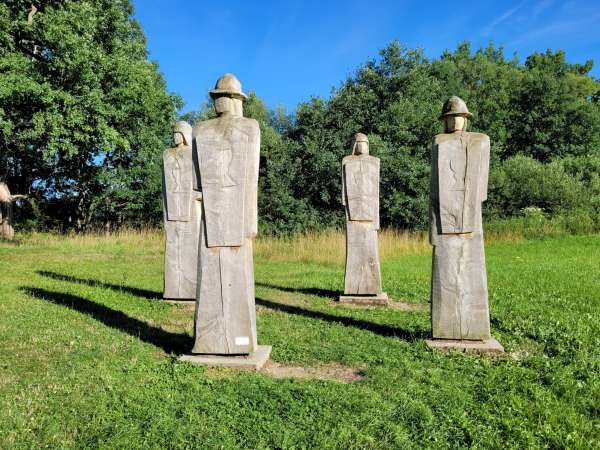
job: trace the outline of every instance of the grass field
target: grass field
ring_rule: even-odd
[[[333,303],[344,283],[339,233],[311,237],[304,246],[299,240],[257,241],[255,257],[259,343],[273,345],[272,360],[280,365],[361,370],[363,379],[351,383],[314,379],[278,379],[267,374],[203,368],[175,361],[178,355],[190,348],[194,308],[160,303],[162,284],[162,240],[160,234],[148,232],[104,237],[61,237],[39,234],[22,237],[20,243],[0,243],[0,448],[542,448],[600,448],[600,235],[531,240],[493,240],[486,246],[493,334],[508,350],[504,358],[431,352],[422,341],[429,331],[429,310],[343,308]],[[431,253],[424,237],[385,234],[382,239],[384,289],[397,301],[427,305]]]

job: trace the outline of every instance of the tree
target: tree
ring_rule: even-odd
[[[29,193],[39,200],[47,216],[83,228],[95,222],[157,221],[160,216],[160,156],[171,135],[178,98],[167,93],[165,84],[156,64],[148,61],[145,38],[138,23],[132,19],[133,8],[129,0],[59,0],[34,3],[38,10],[32,17],[31,1],[7,0],[0,7],[0,178],[16,190]]]

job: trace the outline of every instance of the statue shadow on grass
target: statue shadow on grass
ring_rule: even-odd
[[[183,354],[192,347],[192,339],[188,334],[170,332],[154,326],[135,318],[131,317],[124,313],[88,299],[70,294],[29,287],[25,287],[20,289],[31,297],[47,301],[54,304],[64,306],[81,313],[86,314],[108,327],[122,331],[164,350],[167,353]]]
[[[423,331],[410,331],[388,325],[379,324],[363,320],[345,316],[340,316],[324,312],[305,309],[303,308],[263,299],[256,297],[256,304],[274,310],[324,321],[331,323],[336,323],[361,329],[386,337],[394,337],[405,341],[412,342],[424,339],[430,337],[430,333]]]
[[[334,290],[325,289],[312,287],[304,288],[295,288],[257,282],[256,286],[288,292],[293,293],[301,293],[301,294],[318,296],[333,299],[338,299],[342,292]]]
[[[105,282],[93,279],[81,278],[50,271],[46,271],[39,270],[36,273],[42,276],[56,280],[69,282],[88,285],[88,286],[104,288],[122,292],[126,292],[135,296],[152,300],[158,300],[162,298],[162,293],[155,291],[139,288],[119,285]]]

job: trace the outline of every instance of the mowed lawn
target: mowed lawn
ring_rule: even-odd
[[[160,303],[162,276],[162,241],[159,233],[130,234],[114,237],[65,238],[40,235],[21,237],[20,244],[0,243],[0,448],[530,448],[600,448],[600,235],[508,242],[497,241],[486,245],[493,335],[506,347],[506,356],[495,358],[456,353],[446,354],[429,351],[423,341],[429,330],[429,309],[413,310],[342,307],[333,301],[343,287],[343,266],[337,262],[321,262],[323,249],[314,247],[314,262],[257,255],[255,259],[259,343],[273,345],[272,360],[282,365],[314,367],[344,367],[361,369],[364,378],[354,382],[273,378],[267,374],[198,367],[177,361],[177,356],[190,348],[194,307]],[[382,263],[385,290],[394,300],[427,305],[430,279],[430,251],[418,248],[386,257]]]

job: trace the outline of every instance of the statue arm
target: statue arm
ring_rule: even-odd
[[[436,138],[434,138],[432,142],[431,149],[431,161],[430,184],[429,209],[429,241],[431,245],[434,245],[434,237],[433,235],[435,231],[434,227],[436,218],[434,209],[437,207],[436,202],[437,193],[436,192],[437,186],[436,179],[437,175],[436,173],[438,165],[437,162],[437,155],[438,151]]]
[[[487,200],[488,188],[489,171],[490,153],[490,141],[487,135],[483,146],[483,152],[481,160],[482,165],[482,169],[481,171],[482,175],[481,190],[481,201],[483,202]]]
[[[196,142],[196,138],[192,138],[192,155],[193,177],[193,190],[201,193],[201,183],[200,176],[199,161]]]
[[[248,184],[248,188],[250,191],[248,196],[249,204],[245,206],[247,210],[246,219],[248,221],[247,228],[248,237],[253,238],[257,235],[258,229],[258,212],[257,197],[260,159],[260,138],[261,140],[260,129],[257,122],[255,128],[251,134],[251,139],[249,143],[250,156],[248,169],[249,173]]]
[[[380,228],[380,172],[380,160],[377,160],[377,172],[376,185],[375,183],[376,189],[376,198],[375,219],[374,224],[375,230],[379,230]]]
[[[342,188],[341,197],[342,205],[346,206],[346,190],[345,171],[345,164],[342,160],[341,173]]]

